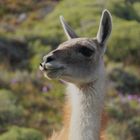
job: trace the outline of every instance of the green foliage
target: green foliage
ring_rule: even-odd
[[[133,119],[129,121],[128,126],[130,129],[130,131],[133,136],[135,140],[139,140],[140,138],[139,129],[140,131],[140,117],[134,117]]]
[[[12,64],[12,69],[16,69],[16,67],[21,68],[25,68],[26,65],[26,69],[28,64],[28,60],[31,56],[31,53],[28,47],[28,44],[26,42],[14,39],[10,39],[6,38],[6,39],[1,37],[0,40],[1,45],[0,46],[0,63],[6,62],[11,66]],[[6,56],[8,57],[5,57]]]
[[[127,127],[126,123],[122,123],[111,121],[110,121],[109,125],[106,131],[107,137],[108,140],[122,140],[126,139],[129,140],[133,140],[132,136],[131,135],[128,130],[128,125]]]
[[[5,133],[0,136],[0,140],[44,140],[44,137],[42,133],[34,129],[28,128],[11,127],[8,132]]]
[[[132,23],[131,21],[129,22],[120,21],[116,27],[114,24],[114,29],[112,37],[110,43],[110,47],[108,47],[108,49],[107,53],[108,57],[112,60],[119,61],[123,62],[127,64],[132,63],[139,64],[140,62],[137,58],[140,57],[139,41],[140,29],[140,24],[134,21]]]
[[[139,13],[137,10],[138,10],[137,7],[133,6],[135,5],[129,4],[123,1],[121,2],[116,1],[118,2],[114,2],[113,7],[112,5],[112,10],[113,14],[123,19],[130,20],[135,20],[139,22],[140,22],[140,18]]]
[[[4,83],[4,87],[1,85],[2,86],[0,87],[6,88],[10,90],[0,90],[0,98],[1,104],[0,109],[0,121],[1,125],[0,128],[0,132],[6,131],[7,127],[11,126],[11,125],[15,124],[18,126],[23,126],[29,127],[29,126],[37,128],[42,131],[45,132],[45,135],[49,135],[51,133],[52,129],[56,128],[56,129],[60,128],[61,122],[61,112],[60,108],[62,107],[63,98],[64,94],[63,85],[61,82],[53,81],[49,81],[43,77],[43,74],[38,71],[32,73],[30,72],[24,71],[6,72],[1,72],[1,74],[0,80]]]
[[[108,108],[107,108],[109,115],[111,119],[110,118],[109,124],[106,130],[108,140],[122,140],[126,139],[131,140],[138,140],[140,135],[139,136],[140,120],[140,112],[138,111],[140,108],[139,100],[140,98],[135,95],[125,95],[125,96],[119,93],[117,93],[114,97],[110,98],[110,99],[108,103]]]
[[[39,65],[42,60],[43,56],[49,52],[51,47],[50,46],[46,46],[46,45],[42,43],[41,39],[35,39],[37,40],[29,41],[30,50],[31,48],[33,55],[34,56],[30,59],[30,63],[29,66],[30,64],[30,69],[34,70],[38,69]]]
[[[115,86],[116,89],[120,92],[124,94],[135,94],[140,93],[140,79],[131,73],[129,73],[124,70],[117,68],[119,69],[115,68],[117,69],[113,69],[110,73],[110,80],[116,83]]]
[[[136,114],[139,115],[138,111],[140,107],[138,102],[137,100],[132,98],[133,99],[128,99],[132,97],[126,96],[122,96],[120,97],[116,97],[116,99],[109,103],[108,104],[108,111],[111,117],[114,118],[119,121],[123,121],[122,122],[131,118],[133,118],[134,113],[136,116]],[[128,112],[129,110],[129,114]]]
[[[23,109],[22,106],[18,105],[17,105],[16,101],[17,103],[17,98],[15,96],[11,91],[3,89],[3,91],[1,88],[0,93],[0,122],[1,126],[0,126],[1,128],[5,126],[5,124],[17,122],[15,121],[20,118],[23,113]]]

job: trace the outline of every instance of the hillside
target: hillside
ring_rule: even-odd
[[[100,16],[103,9],[107,8],[112,13],[113,19],[113,30],[106,54],[105,59],[109,82],[108,96],[105,109],[109,116],[109,123],[106,129],[106,134],[109,140],[139,140],[140,136],[139,132],[140,128],[140,66],[140,41],[140,2],[137,0],[108,0],[104,1],[90,0],[63,0],[59,1],[55,0],[51,1],[47,0],[35,1],[30,0],[28,1],[6,0],[0,2],[0,13],[1,17],[0,22],[0,125],[0,140],[5,140],[9,139],[14,140],[42,140],[50,135],[53,129],[60,129],[62,122],[62,110],[61,110],[64,100],[64,83],[60,81],[49,81],[44,78],[38,67],[43,55],[47,54],[51,49],[56,48],[58,44],[66,40],[58,16],[63,15],[68,22],[75,30],[80,37],[95,37],[98,28]]]

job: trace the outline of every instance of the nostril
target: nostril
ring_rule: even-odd
[[[41,62],[40,65],[41,66],[43,66]]]
[[[50,62],[54,60],[54,57],[51,56],[47,57],[47,58],[46,62]]]

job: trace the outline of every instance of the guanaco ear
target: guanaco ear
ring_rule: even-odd
[[[111,15],[109,11],[105,9],[102,13],[101,20],[100,18],[100,23],[97,35],[97,39],[100,45],[105,46],[110,35],[112,30],[112,22]]]
[[[69,40],[73,38],[78,38],[78,37],[74,31],[73,30],[64,19],[63,16],[60,16],[60,21],[62,25],[64,31],[68,39]]]

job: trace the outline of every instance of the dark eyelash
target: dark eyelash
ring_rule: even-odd
[[[84,46],[78,48],[78,52],[79,52],[83,55],[87,57],[90,57],[94,52],[94,50],[92,50]]]

